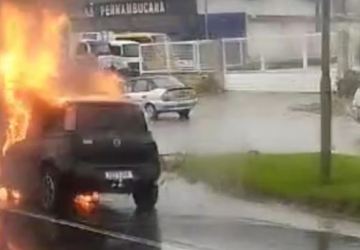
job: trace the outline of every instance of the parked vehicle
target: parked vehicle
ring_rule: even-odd
[[[126,40],[134,41],[140,43],[163,43],[169,40],[169,38],[166,34],[162,33],[157,33],[137,32],[126,32],[124,33],[117,33],[112,35],[112,39],[117,41]]]
[[[359,87],[355,93],[352,104],[352,115],[356,121],[360,122],[360,89]]]
[[[134,78],[128,81],[126,97],[130,100],[138,104],[143,107],[147,115],[152,119],[157,119],[160,113],[175,112],[179,114],[180,118],[189,119],[190,112],[197,103],[197,99],[195,91],[191,88],[187,87],[176,78],[172,76],[151,76],[147,77],[142,77]]]
[[[62,206],[65,201],[77,194],[96,192],[125,193],[132,194],[138,209],[152,209],[157,201],[158,195],[157,181],[160,174],[160,166],[157,145],[148,129],[143,113],[138,106],[127,102],[90,101],[84,100],[73,100],[67,102],[62,108],[38,110],[33,117],[25,139],[13,145],[8,151],[3,160],[1,179],[4,186],[12,190],[19,190],[23,197],[28,200],[38,202],[45,211],[52,211]]]
[[[110,45],[111,55],[115,56],[121,60],[124,63],[131,73],[138,75],[139,73],[140,56],[140,52],[139,43],[138,42],[122,40],[120,41],[110,41],[109,43]]]
[[[118,70],[122,70],[127,68],[127,63],[119,56],[111,54],[111,48],[109,42],[90,40],[81,40],[77,45],[75,55],[76,60],[80,61],[85,61],[93,59],[93,60],[97,60],[98,66],[102,69],[107,69],[113,67]]]

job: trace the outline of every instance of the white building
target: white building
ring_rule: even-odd
[[[316,14],[317,5],[320,12],[320,4],[321,0],[197,0],[197,6],[199,14],[203,14],[207,11],[209,13],[223,13],[244,12],[248,15],[247,32],[248,36],[253,36],[271,34],[271,35],[282,34],[293,34],[312,33],[316,32]],[[333,17],[340,13],[345,12],[349,15],[360,14],[360,0],[332,0],[332,7]]]

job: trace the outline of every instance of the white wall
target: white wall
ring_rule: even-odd
[[[358,0],[347,0],[347,9],[348,13],[351,13],[359,15],[360,13],[360,1]]]
[[[310,33],[315,33],[315,24],[311,22],[297,21],[275,21],[267,22],[253,21],[249,20],[247,24],[247,33],[249,37],[259,36],[263,36],[286,35],[296,35]]]
[[[313,93],[318,93],[320,90],[320,81],[321,75],[320,68],[312,68],[314,69],[302,70],[285,70],[262,72],[233,73],[225,74],[225,89],[232,91],[248,91],[271,92],[290,92]],[[332,89],[336,90],[335,80],[336,78],[336,70],[331,70],[332,80]]]
[[[313,16],[315,13],[315,7],[314,0],[208,0],[208,9],[209,13],[239,12],[245,12],[249,14],[258,15],[302,15]],[[202,14],[204,13],[204,4],[206,0],[197,0],[198,12]]]
[[[265,57],[265,60],[272,61],[279,61],[293,59],[301,59],[303,55],[305,45],[307,46],[308,56],[312,58],[316,58],[320,56],[320,36],[316,37],[311,37],[305,38],[304,34],[315,33],[315,24],[310,22],[302,21],[284,21],[270,22],[248,21],[247,34],[250,40],[248,44],[248,54],[252,57],[261,55]]]

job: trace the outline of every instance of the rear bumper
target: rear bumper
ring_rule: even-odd
[[[155,106],[157,111],[160,112],[173,112],[185,110],[190,110],[194,108],[194,107],[197,103],[197,99],[190,99],[192,100],[176,101],[159,101],[154,103]]]
[[[134,165],[103,165],[84,163],[78,163],[74,169],[70,172],[67,175],[64,179],[64,185],[69,186],[77,191],[85,192],[88,191],[96,191],[110,193],[131,193],[134,186],[138,183],[149,183],[156,182],[160,175],[160,165],[150,163]],[[111,180],[106,180],[105,175],[107,171],[132,171],[133,179],[123,180],[122,182]]]

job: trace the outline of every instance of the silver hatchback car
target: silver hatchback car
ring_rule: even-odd
[[[187,87],[176,78],[172,76],[144,76],[130,79],[126,85],[126,92],[125,96],[131,101],[137,103],[143,107],[146,114],[152,119],[157,119],[160,113],[177,112],[181,119],[189,119],[190,112],[197,103],[197,99],[195,91],[191,88]]]

